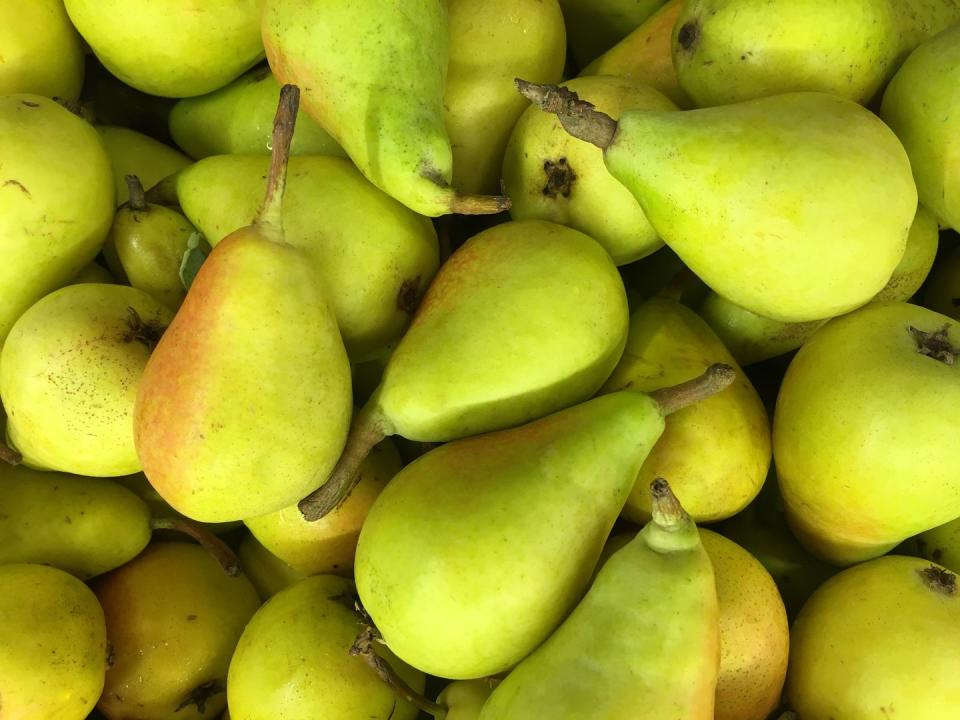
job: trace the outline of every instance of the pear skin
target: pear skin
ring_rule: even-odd
[[[266,549],[253,535],[248,533],[244,535],[237,548],[237,554],[246,575],[254,586],[261,600],[265,602],[279,592],[293,585],[308,576],[289,565]]]
[[[664,4],[664,0],[560,0],[570,37],[570,44],[572,56],[581,68],[615,45],[637,27],[643,23]]]
[[[31,305],[49,292],[65,284],[96,256],[109,230],[114,208],[114,186],[109,158],[94,128],[52,100],[37,95],[21,94],[0,97],[0,143],[3,147],[3,171],[5,180],[0,187],[0,237],[4,238],[4,261],[0,266],[0,295],[3,299],[0,315],[0,344],[5,339],[13,324]]]
[[[437,703],[446,707],[448,711],[443,720],[478,720],[484,704],[490,696],[499,681],[491,678],[481,678],[483,679],[453,681],[445,687],[437,697]]]
[[[109,271],[97,262],[92,262],[87,265],[66,284],[100,283],[105,284],[116,284],[117,280]]]
[[[778,479],[790,524],[798,539],[814,554],[836,565],[847,565],[884,554],[905,539],[960,516],[960,491],[953,476],[955,436],[959,430],[950,409],[960,401],[960,389],[953,362],[960,335],[952,319],[913,304],[876,302],[823,326],[793,358],[781,385],[774,418],[773,444]]]
[[[116,191],[116,203],[118,207],[130,199],[126,175],[136,175],[145,188],[150,188],[161,180],[189,165],[191,161],[187,156],[175,149],[144,134],[125,127],[106,125],[100,125],[96,128],[110,158]]]
[[[656,477],[670,477],[672,489],[696,522],[712,522],[731,516],[743,509],[758,493],[767,474],[771,457],[769,421],[761,399],[745,374],[737,368],[737,379],[727,391],[671,415],[667,420],[664,432],[642,465],[623,512],[630,521],[642,524],[649,520],[651,511],[649,485]],[[640,391],[649,391],[663,385],[684,381],[701,373],[713,362],[723,362],[736,368],[736,362],[714,333],[692,310],[667,297],[657,297],[643,303],[632,313],[626,348],[620,362],[605,384],[602,391],[610,392],[628,387]]]
[[[396,696],[359,657],[348,653],[363,628],[361,618],[354,609],[355,596],[351,582],[335,576],[319,575],[305,579],[276,595],[257,612],[245,629],[230,663],[227,687],[230,712],[233,720],[272,720],[283,717],[305,717],[329,720],[415,720],[417,709]],[[389,650],[378,645],[377,651],[415,691],[423,692],[424,674],[398,662]]]
[[[94,476],[120,476],[140,471],[132,425],[134,406],[140,379],[155,343],[173,316],[171,311],[140,290],[115,284],[78,284],[59,289],[34,304],[15,324],[0,355],[0,395],[8,415],[7,437],[29,467]]]
[[[921,556],[941,565],[954,572],[960,572],[960,518],[958,518],[920,534],[915,539]]]
[[[827,581],[808,601],[791,629],[792,644],[786,694],[789,703],[803,719],[895,717],[903,711],[916,718],[950,717],[960,701],[960,655],[955,651],[960,639],[960,594],[955,573],[923,559],[892,555],[878,558],[846,570]]]

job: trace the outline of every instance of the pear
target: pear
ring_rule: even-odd
[[[565,89],[518,82],[519,90],[542,108],[559,114],[566,130],[603,148],[607,167],[634,194],[657,233],[693,271],[717,293],[757,314],[783,321],[809,321],[841,314],[864,304],[882,289],[902,257],[917,202],[909,161],[896,136],[877,117],[853,102],[821,93],[794,93],[719,107],[678,112],[640,110],[625,112],[617,123]]]
[[[560,0],[570,37],[571,53],[577,64],[582,67],[619,42],[636,28],[643,23],[664,4],[664,0]]]
[[[90,262],[76,275],[66,284],[82,284],[87,283],[116,284],[117,280],[109,271],[97,262]]]
[[[269,64],[279,81],[304,87],[304,109],[339,143],[363,174],[375,185],[414,211],[430,217],[451,213],[493,214],[509,208],[503,197],[460,195],[453,187],[453,154],[445,123],[443,103],[448,55],[448,14],[445,0],[417,0],[411,3],[386,3],[370,0],[345,3],[327,0],[305,4],[297,0],[266,0],[263,7],[262,32]]]
[[[374,448],[361,466],[359,472],[360,480],[348,499],[334,511],[316,522],[307,522],[295,505],[266,515],[246,519],[245,523],[255,537],[271,553],[304,575],[329,574],[352,576],[356,547],[362,525],[370,508],[388,482],[402,467],[398,451],[388,439]]]
[[[47,719],[52,720],[84,720],[93,708],[103,688],[107,657],[104,614],[93,593],[81,581],[58,569],[32,564],[0,565],[0,649],[0,688],[3,718],[9,720]]]
[[[785,323],[758,315],[727,300],[714,292],[710,292],[699,307],[698,312],[718,335],[740,364],[748,365],[798,349],[827,319],[798,323]],[[938,248],[938,226],[935,217],[921,205],[917,211],[909,232],[904,254],[887,283],[871,301],[907,301],[920,289],[931,270]]]
[[[624,354],[602,390],[608,392],[628,388],[647,392],[665,384],[678,383],[699,375],[712,363],[724,363],[736,368],[737,379],[726,392],[679,411],[668,418],[664,432],[642,465],[623,512],[632,522],[643,523],[649,520],[651,511],[649,485],[656,477],[670,477],[673,490],[696,522],[712,522],[734,515],[745,507],[758,493],[767,474],[771,457],[769,420],[762,402],[752,384],[714,333],[693,311],[668,297],[657,297],[643,303],[631,315],[630,328]]]
[[[267,66],[260,66],[246,73],[228,85],[210,94],[179,100],[171,110],[169,117],[170,134],[177,145],[196,160],[213,155],[238,154],[270,154],[272,122],[279,98],[280,86]],[[291,148],[291,155],[315,154],[344,156],[344,152],[327,133],[304,113],[299,112]]]
[[[734,378],[733,368],[713,365],[704,375],[683,385],[646,394],[631,390],[607,394],[519,427],[447,443],[427,452],[396,475],[375,502],[363,526],[357,550],[355,573],[359,596],[390,649],[404,661],[435,676],[457,679],[479,678],[508,670],[546,639],[576,603],[589,582],[602,547],[636,479],[639,467],[664,429],[664,416],[726,387]],[[454,630],[459,642],[448,642]]]
[[[318,519],[341,503],[354,485],[359,464],[373,446],[385,436],[396,435],[420,442],[439,442],[517,425],[581,401],[593,395],[612,370],[622,352],[626,335],[627,311],[623,284],[612,261],[600,245],[581,232],[543,221],[520,221],[501,224],[473,236],[450,257],[432,282],[408,330],[390,355],[379,387],[355,419],[346,448],[332,475],[319,490],[299,504],[308,520]]]
[[[37,0],[24,4],[5,2],[0,7],[0,45],[3,49],[3,61],[0,65],[0,95],[28,93],[74,101],[79,97],[84,75],[84,50],[82,41],[68,18],[61,0]]]
[[[101,125],[96,128],[109,155],[113,171],[116,190],[116,205],[120,206],[129,200],[129,185],[126,179],[126,175],[136,175],[144,186],[148,188],[165,178],[190,164],[190,159],[177,150],[144,134],[125,127]]]
[[[141,470],[134,443],[132,420],[138,385],[151,351],[172,317],[172,312],[139,289],[110,284],[71,284],[46,296],[24,313],[13,327],[0,355],[0,394],[8,416],[7,435],[12,445],[22,454],[24,463],[31,467],[94,476],[120,476]]]
[[[258,611],[244,630],[230,664],[227,687],[230,713],[233,720],[269,720],[298,717],[331,720],[412,720],[418,716],[416,708],[396,696],[361,659],[348,653],[363,628],[360,616],[355,612],[352,583],[339,577],[320,575],[305,579],[276,595]],[[399,664],[388,650],[378,647],[379,653],[396,667],[405,681],[419,691],[423,691],[424,677],[422,673]]]
[[[944,566],[954,572],[960,572],[960,517],[944,524],[931,529],[917,536],[916,540],[921,556]]]
[[[503,162],[504,189],[512,200],[511,215],[515,220],[540,219],[563,224],[588,234],[604,246],[618,265],[628,264],[651,253],[664,245],[630,191],[609,174],[604,164],[602,151],[589,143],[571,136],[562,127],[558,118],[541,112],[535,107],[528,107],[513,129]],[[612,76],[581,77],[567,83],[570,89],[591,98],[599,109],[615,118],[627,109],[674,110],[676,106],[657,91],[642,83]]]
[[[356,362],[370,358],[398,339],[407,326],[419,298],[437,270],[439,261],[436,231],[428,219],[416,214],[370,184],[348,160],[331,157],[307,156],[290,158],[288,187],[284,199],[284,234],[286,241],[304,252],[329,289],[328,298],[350,357]],[[229,233],[248,224],[263,196],[263,178],[269,169],[269,158],[248,156],[222,156],[203,159],[159,187],[180,205],[186,216],[214,246]]]
[[[63,285],[96,256],[110,227],[114,205],[114,192],[110,161],[96,132],[90,125],[53,101],[36,95],[20,94],[0,96],[0,142],[4,180],[0,185],[0,232],[4,245],[4,261],[0,266],[0,345],[4,341],[13,324],[25,310],[47,293]]]
[[[921,202],[928,206],[946,227],[960,228],[960,93],[960,25],[955,25],[919,46],[909,57],[888,85],[883,97],[880,116],[898,135],[909,155]],[[955,22],[960,23],[959,3]]]
[[[449,683],[437,697],[437,703],[445,708],[445,714],[441,715],[441,720],[479,720],[483,706],[492,693],[499,681],[491,678],[468,680],[459,680]]]
[[[245,576],[230,577],[202,548],[188,543],[166,542],[152,544],[133,561],[93,581],[93,588],[103,608],[112,657],[98,709],[110,720],[196,720],[216,717],[226,705],[225,685],[230,658],[244,628],[260,604],[255,589]]]
[[[237,554],[244,572],[254,586],[262,601],[266,601],[279,592],[293,585],[307,576],[289,565],[266,549],[252,534],[246,533],[237,546]]]
[[[718,599],[712,566],[693,521],[687,516],[663,479],[653,483],[653,518],[631,542],[610,557],[579,604],[557,630],[498,685],[480,713],[480,720],[547,717],[559,720],[618,720],[639,717],[713,720],[720,652]]]
[[[130,285],[145,292],[171,310],[176,311],[187,294],[180,277],[181,263],[191,237],[197,232],[181,213],[171,208],[146,202],[140,180],[134,175],[127,175],[130,200],[118,209],[107,242],[113,248]]]
[[[960,247],[955,247],[943,253],[937,260],[932,270],[923,292],[923,306],[954,319],[960,319]]]
[[[161,4],[145,0],[64,0],[71,21],[106,68],[123,82],[143,92],[164,97],[187,97],[211,92],[227,84],[263,58],[263,50],[259,29],[261,0],[240,0],[198,4],[193,0],[169,0]]]
[[[907,538],[960,516],[960,489],[954,481],[955,446],[951,439],[960,429],[951,408],[960,400],[960,387],[954,366],[960,334],[949,318],[912,304],[888,302],[874,303],[825,325],[797,353],[785,374],[775,408],[773,443],[778,479],[790,523],[799,540],[815,554],[836,565],[846,565],[882,555]]]
[[[895,0],[861,0],[769,2],[765,0],[689,0],[677,21],[674,32],[673,58],[681,85],[700,108],[797,91],[821,91],[865,104],[881,90],[912,49],[934,34],[960,20],[960,5],[954,0],[928,0],[920,4]]]
[[[453,185],[459,192],[473,194],[499,192],[501,168],[511,130],[527,106],[517,95],[512,82],[516,76],[537,78],[537,82],[555,83],[561,79],[566,55],[566,34],[563,16],[556,0],[447,0],[449,20],[449,59],[443,100],[445,123],[450,139],[453,156]]]
[[[789,703],[804,720],[827,720],[831,718],[874,718],[895,717],[902,712],[917,718],[951,717],[960,701],[960,655],[955,651],[960,639],[960,595],[955,574],[938,565],[916,558],[889,555],[849,568],[826,582],[805,605],[791,630],[792,643],[786,693]]]
[[[612,75],[648,84],[666,96],[678,106],[685,109],[693,105],[680,86],[672,57],[672,44],[673,28],[686,0],[669,0],[652,15],[616,44],[594,60],[581,71],[580,76],[597,75]]]
[[[181,307],[153,353],[143,373],[134,408],[134,441],[145,474],[164,499],[178,512],[201,522],[237,520],[275,511],[292,504],[331,470],[344,444],[352,410],[349,365],[335,319],[327,301],[325,285],[304,252],[283,240],[282,208],[287,156],[297,108],[297,87],[283,88],[275,126],[272,163],[263,206],[253,225],[236,231],[216,245],[196,276]]]
[[[242,528],[242,524],[239,520],[221,523],[195,523],[173,509],[160,495],[150,483],[144,474],[141,472],[130,475],[112,478],[112,481],[125,487],[136,495],[149,507],[155,523],[160,519],[174,521],[189,526],[204,528],[217,535],[225,535],[238,528]]]

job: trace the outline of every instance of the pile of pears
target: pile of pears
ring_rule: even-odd
[[[960,0],[239,0],[198,3],[193,0],[0,0],[0,720],[852,720],[955,717],[960,703],[960,85]]]

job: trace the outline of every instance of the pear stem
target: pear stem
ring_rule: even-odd
[[[233,577],[239,575],[242,569],[238,557],[223,541],[207,529],[200,525],[184,518],[171,517],[151,518],[151,530],[173,530],[187,535],[198,542],[200,546],[216,559],[228,576]]]
[[[7,464],[16,466],[20,464],[22,460],[22,455],[4,442],[0,442],[0,460],[7,463]]]
[[[458,195],[453,198],[451,205],[451,212],[456,214],[471,215],[486,215],[497,214],[510,209],[512,201],[505,195]]]
[[[520,93],[543,111],[556,114],[565,130],[574,137],[605,149],[612,144],[618,125],[617,121],[604,113],[597,111],[592,103],[581,100],[577,94],[565,87],[547,84],[533,83],[516,77],[515,84]]]
[[[131,209],[135,211],[143,211],[149,209],[145,199],[144,189],[138,176],[134,174],[126,174],[124,179],[128,189],[129,197],[128,204]]]
[[[312,522],[320,519],[340,506],[348,497],[360,479],[359,469],[373,447],[386,436],[383,418],[376,410],[364,408],[356,417],[350,430],[343,452],[326,482],[299,502],[298,506],[305,520]]]
[[[447,713],[447,706],[433,702],[411,688],[384,659],[375,653],[372,646],[379,636],[376,630],[368,625],[360,633],[349,651],[350,656],[360,656],[385,684],[389,686],[396,695],[410,703],[418,709],[432,715],[439,720],[443,719]]]
[[[668,415],[681,409],[719,393],[733,383],[736,378],[736,372],[733,367],[725,364],[717,363],[708,367],[704,373],[697,377],[674,386],[659,389],[649,393],[650,397],[659,405],[664,415]]]
[[[267,224],[282,229],[282,204],[285,188],[290,151],[299,104],[299,88],[295,85],[287,84],[281,87],[279,102],[273,123],[271,161],[264,200],[256,220],[257,224]]]
[[[655,523],[664,529],[668,530],[688,523],[690,518],[672,491],[667,481],[663,477],[658,477],[651,483],[650,490],[652,498],[652,518]]]

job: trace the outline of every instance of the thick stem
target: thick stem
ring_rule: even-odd
[[[505,195],[458,195],[453,198],[450,209],[452,213],[467,215],[488,215],[500,213],[510,209],[512,201]]]
[[[648,393],[660,407],[664,415],[668,415],[720,392],[733,383],[736,378],[736,371],[729,365],[719,363],[709,366],[702,375],[680,384]]]
[[[151,530],[172,530],[183,533],[197,541],[222,567],[228,576],[234,577],[240,574],[241,570],[240,561],[234,552],[218,537],[202,526],[184,518],[171,517],[151,518]]]
[[[516,78],[515,83],[519,92],[542,110],[557,115],[565,130],[575,137],[604,149],[611,145],[617,130],[617,121],[604,113],[596,110],[593,104],[579,99],[577,94],[565,87],[534,83]]]
[[[127,174],[124,177],[128,190],[129,198],[128,204],[131,209],[135,211],[143,211],[148,209],[148,205],[145,199],[145,192],[140,180],[135,174]]]
[[[377,410],[364,408],[357,416],[352,426],[341,456],[326,482],[299,502],[298,506],[304,518],[308,521],[317,521],[340,506],[347,498],[360,479],[359,468],[374,446],[386,437],[384,420]]]
[[[373,649],[373,645],[377,638],[377,630],[367,625],[358,636],[355,642],[349,651],[350,656],[360,656],[385,684],[399,697],[408,702],[418,709],[434,716],[437,720],[441,720],[447,715],[447,707],[430,700],[411,688],[384,659],[377,655]]]
[[[689,523],[690,518],[672,491],[667,481],[663,477],[658,477],[651,484],[650,488],[652,499],[652,517],[654,522],[665,529],[669,529]]]
[[[288,84],[281,87],[279,102],[273,125],[271,161],[264,200],[257,218],[258,223],[271,225],[282,229],[282,202],[285,188],[290,151],[299,104],[299,88],[295,85]]]
[[[4,442],[0,441],[0,460],[10,465],[19,465],[22,460],[22,454],[10,447]]]

